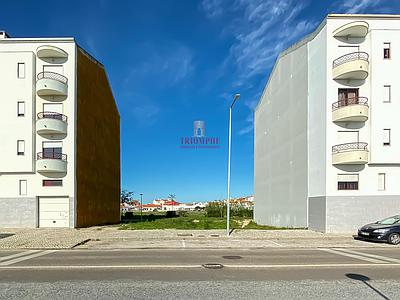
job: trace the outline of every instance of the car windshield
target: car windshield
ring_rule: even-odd
[[[393,216],[395,217],[390,217],[377,222],[377,224],[388,225],[392,225],[398,223],[399,223],[400,219],[400,216]]]

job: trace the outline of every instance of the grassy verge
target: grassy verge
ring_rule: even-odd
[[[128,222],[120,225],[120,230],[141,230],[164,229],[195,229],[199,230],[214,229],[226,229],[226,218],[222,217],[208,217],[204,214],[200,213],[192,213],[187,216],[182,216],[169,218],[158,216],[158,218],[149,220],[146,216],[142,222],[136,219],[132,222]],[[230,223],[230,227],[234,229],[257,229],[268,230],[285,229],[283,228],[278,228],[270,226],[262,226],[255,223],[250,219],[246,218],[233,217]]]

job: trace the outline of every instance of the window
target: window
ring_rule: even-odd
[[[389,85],[384,85],[384,95],[383,102],[387,103],[391,102],[391,86]]]
[[[17,68],[17,77],[20,78],[25,78],[25,63],[18,63]]]
[[[27,195],[27,180],[20,180],[19,183],[19,195],[23,196],[26,195]]]
[[[391,58],[390,43],[384,43],[384,59],[389,59]]]
[[[378,176],[378,190],[380,191],[384,191],[386,188],[386,174],[384,173],[379,173]]]
[[[25,141],[23,140],[18,140],[17,143],[17,155],[24,155],[25,153]]]
[[[43,180],[42,185],[43,187],[56,186],[62,186],[62,180]]]
[[[25,115],[25,102],[21,101],[18,101],[17,106],[17,116],[20,117],[24,117]]]
[[[383,145],[386,146],[390,146],[391,142],[391,130],[389,129],[383,129]]]
[[[358,174],[338,174],[338,190],[358,190]]]

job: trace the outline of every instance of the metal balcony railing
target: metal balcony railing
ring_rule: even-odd
[[[43,71],[45,72],[40,72],[37,76],[37,80],[44,79],[52,79],[58,81],[67,85],[68,83],[68,79],[64,76],[58,73],[47,71]]]
[[[363,60],[368,61],[369,57],[368,53],[364,52],[355,52],[347,54],[346,54],[338,58],[333,61],[333,65],[332,67],[334,68],[345,63],[356,60]]]
[[[351,98],[340,100],[332,104],[332,111],[334,111],[342,107],[353,105],[364,105],[368,107],[368,98],[366,97],[353,97]]]
[[[37,118],[40,119],[54,119],[62,121],[66,123],[67,123],[68,117],[64,115],[59,113],[53,112],[41,112],[37,114]]]
[[[367,147],[368,145],[367,143],[361,142],[354,142],[352,143],[347,143],[336,145],[332,147],[332,154],[350,151],[357,150],[361,150],[368,151]]]
[[[63,154],[55,151],[50,151],[48,152],[43,152],[37,153],[37,160],[46,159],[55,159],[65,161],[67,161],[67,154]]]

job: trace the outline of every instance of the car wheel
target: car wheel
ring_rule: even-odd
[[[396,245],[400,243],[400,234],[398,233],[393,233],[391,234],[390,234],[388,238],[388,242],[391,244]]]

